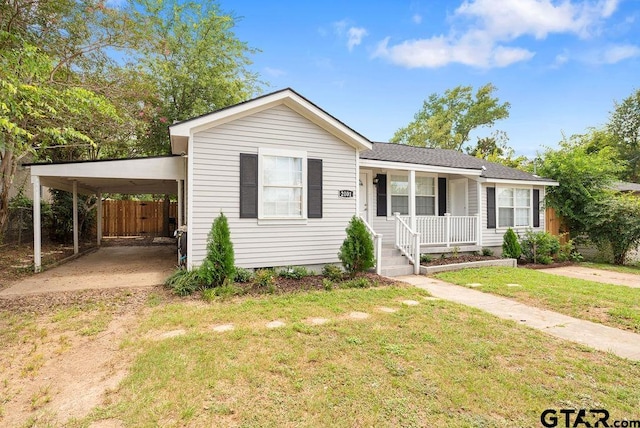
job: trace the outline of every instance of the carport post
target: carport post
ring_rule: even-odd
[[[72,185],[73,197],[73,232],[74,250],[74,254],[79,254],[79,248],[78,225],[78,208],[77,185],[77,181],[74,180]]]
[[[101,192],[97,192],[97,208],[96,206],[97,213],[97,223],[96,227],[97,231],[97,245],[99,246],[101,245],[102,229],[103,215],[102,200],[102,196]]]
[[[183,186],[184,180],[177,180],[178,185],[177,200],[177,228],[181,227],[183,224],[182,214],[183,198]]]
[[[32,175],[31,179],[33,186],[33,219],[34,253],[34,270],[36,273],[41,271],[41,196],[40,177],[36,175]]]

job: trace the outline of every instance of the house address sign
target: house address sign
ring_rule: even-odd
[[[342,198],[353,198],[354,196],[354,191],[350,190],[339,190],[339,197]]]

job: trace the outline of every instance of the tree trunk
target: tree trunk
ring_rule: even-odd
[[[0,170],[1,174],[0,179],[0,242],[2,242],[7,225],[9,214],[9,193],[13,183],[17,163],[12,151],[6,150],[2,155],[0,165]]]

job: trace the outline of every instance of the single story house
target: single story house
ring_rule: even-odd
[[[553,181],[454,151],[372,142],[291,89],[285,89],[169,126],[173,157],[108,161],[60,165],[31,165],[33,182],[69,187],[97,193],[117,188],[125,192],[142,193],[126,180],[177,194],[179,202],[179,222],[186,225],[188,236],[187,264],[189,268],[199,265],[205,256],[207,235],[216,216],[222,211],[228,218],[237,266],[248,268],[306,265],[313,268],[338,261],[337,253],[345,237],[345,229],[352,216],[357,215],[364,219],[376,241],[377,271],[391,275],[416,272],[419,253],[478,250],[484,247],[500,247],[506,228],[544,230],[544,212],[541,208],[546,186],[558,185]]]

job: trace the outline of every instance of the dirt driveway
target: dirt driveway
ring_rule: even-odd
[[[606,270],[582,267],[578,266],[568,266],[564,267],[545,269],[542,272],[574,278],[587,280],[604,283],[627,286],[629,287],[640,288],[640,275],[610,271]]]
[[[58,291],[66,291],[101,288],[113,288],[149,286],[162,284],[164,280],[175,269],[176,261],[176,255],[174,246],[161,245],[151,246],[103,247],[94,252],[60,266],[16,282],[0,292],[0,298],[19,295],[25,295]]]

